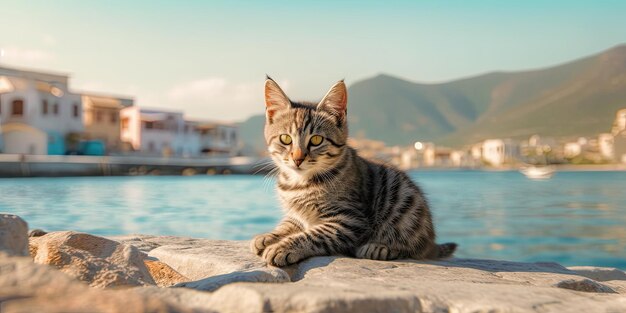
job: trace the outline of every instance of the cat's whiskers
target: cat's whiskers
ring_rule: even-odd
[[[255,175],[263,171],[274,168],[275,166],[274,162],[270,159],[266,160],[264,160],[257,162],[254,166],[253,164],[253,168],[259,168],[252,174]]]
[[[264,176],[262,184],[263,185],[263,189],[267,191],[271,190],[273,186],[273,181],[275,177],[279,174],[280,170],[278,167],[274,167],[265,175]]]

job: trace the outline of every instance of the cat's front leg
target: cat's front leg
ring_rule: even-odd
[[[263,251],[262,256],[266,261],[270,265],[281,267],[293,264],[309,257],[346,253],[351,250],[356,240],[356,234],[333,223],[317,225],[305,231],[287,237],[275,244],[268,247]]]
[[[367,243],[357,249],[356,253],[356,257],[361,259],[382,260],[390,260],[397,259],[400,255],[399,251],[388,246],[383,244],[371,243]]]
[[[251,241],[250,246],[253,253],[260,256],[268,246],[272,245],[278,242],[282,239],[292,234],[303,231],[300,224],[289,218],[287,218],[282,221],[279,224],[272,232],[255,236]]]

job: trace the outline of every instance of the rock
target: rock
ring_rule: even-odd
[[[18,216],[10,214],[0,213],[0,250],[10,255],[23,256],[27,256],[29,252],[27,231],[28,233],[28,227],[26,222]]]
[[[152,250],[162,245],[167,245],[168,241],[174,244],[178,244],[185,241],[196,241],[197,239],[169,236],[163,236],[141,235],[123,235],[121,236],[113,236],[109,238],[118,242],[130,244],[136,247],[141,251],[147,253]]]
[[[155,285],[149,271],[144,262],[146,255],[135,247],[104,238],[82,233],[70,232],[52,232],[40,237],[31,237],[31,253],[36,263],[52,265],[64,272],[95,287],[111,287],[147,285]]]
[[[439,261],[398,260],[389,262],[355,259],[343,257],[315,257],[285,269],[269,267],[259,258],[250,253],[246,242],[134,235],[114,238],[121,243],[97,237],[70,240],[76,233],[51,233],[39,238],[31,238],[38,259],[55,253],[43,252],[50,245],[75,258],[81,258],[97,268],[100,260],[110,260],[113,253],[122,247],[135,246],[126,251],[144,252],[149,255],[141,260],[160,286],[168,286],[178,281],[177,288],[159,288],[155,286],[140,286],[122,290],[104,290],[88,287],[59,272],[52,276],[40,275],[35,271],[9,269],[11,280],[0,274],[0,299],[7,299],[12,312],[38,311],[53,312],[66,303],[73,311],[84,311],[89,302],[89,309],[103,312],[132,311],[255,312],[568,312],[626,312],[626,280],[613,280],[600,283],[587,279],[581,280],[580,274],[555,263],[531,263],[453,258]],[[137,266],[133,262],[125,261],[128,267]],[[37,270],[46,273],[52,269],[46,268]],[[123,300],[131,306],[119,305]],[[62,290],[60,295],[52,285]],[[87,253],[95,259],[86,258]],[[118,260],[114,264],[125,263]]]
[[[559,288],[569,289],[579,291],[585,292],[608,293],[617,293],[616,291],[609,287],[592,280],[588,279],[569,279],[558,282],[555,286]]]
[[[249,243],[245,241],[229,241],[183,238],[166,236],[160,237],[135,235],[137,236],[113,237],[121,242],[142,247],[150,256],[168,265],[181,274],[193,281],[179,284],[176,286],[188,287],[200,290],[212,291],[226,284],[237,282],[290,282],[289,274],[283,269],[266,267],[266,262],[249,252]]]
[[[189,279],[183,276],[177,272],[168,265],[162,262],[158,261],[148,260],[144,260],[144,263],[146,266],[153,279],[159,287],[169,287],[177,284],[183,282],[189,281]]]
[[[181,274],[193,280],[224,274],[228,274],[236,271],[263,268],[267,267],[265,262],[248,251],[248,242],[242,241],[231,241],[181,238],[166,236],[161,237],[149,236],[134,236],[129,238],[113,238],[121,242],[142,247],[149,255],[167,264]]]
[[[166,300],[167,302],[180,307],[200,312],[219,312],[212,303],[216,301],[212,293],[183,288],[162,288],[151,286],[145,286],[143,287],[136,287],[132,289],[132,291],[147,297],[152,297]]]
[[[43,230],[39,229],[32,229],[34,230],[30,230],[28,234],[28,237],[40,237],[48,233]]]
[[[0,301],[0,308],[2,313],[51,312],[179,312],[209,312],[209,310],[196,310],[165,300],[167,298],[140,292],[134,289],[116,290],[104,290],[90,287],[51,267],[35,264],[27,257],[13,257],[0,253]]]
[[[182,287],[191,288],[196,290],[209,291],[213,291],[225,285],[236,282],[248,282],[271,283],[275,283],[290,282],[290,277],[285,271],[278,268],[259,268],[261,269],[256,269],[237,271],[231,273],[213,276],[195,281],[177,284],[176,287]]]
[[[614,268],[607,268],[587,266],[577,266],[575,267],[568,267],[568,269],[582,276],[589,278],[593,280],[602,282],[606,281],[619,280],[626,280],[626,273],[618,269]]]
[[[466,261],[452,260],[444,262],[422,262],[410,261],[382,262],[341,258],[313,258],[302,264],[308,269],[300,271],[300,279],[291,284],[240,284],[224,286],[215,293],[215,297],[222,297],[222,305],[236,305],[236,295],[245,295],[251,299],[260,298],[268,311],[283,312],[295,311],[306,312],[317,312],[325,310],[335,310],[345,312],[489,312],[533,312],[539,310],[546,312],[557,312],[578,311],[582,312],[613,311],[617,312],[626,310],[625,297],[599,297],[551,287],[554,282],[564,277],[573,277],[567,274],[553,273],[553,268],[533,265],[526,266],[532,271],[527,272],[515,270],[523,266],[519,263],[511,263],[511,272],[500,272],[506,268],[500,261],[498,265],[499,271],[490,271],[490,261],[471,262],[482,269],[461,266]]]
[[[137,243],[152,257],[157,258],[194,281],[179,284],[174,290],[197,289],[215,291],[205,294],[180,294],[180,300],[185,296],[196,297],[198,306],[222,312],[456,312],[626,312],[625,281],[610,281],[602,284],[618,293],[588,293],[555,287],[558,283],[569,280],[580,280],[579,274],[555,263],[531,263],[467,259],[452,259],[437,261],[396,260],[390,262],[363,260],[341,257],[315,257],[287,269],[270,268],[264,265],[263,261],[250,253],[246,242],[210,240],[136,235],[136,236],[115,239],[131,244]],[[168,291],[170,297],[176,295],[176,291]]]

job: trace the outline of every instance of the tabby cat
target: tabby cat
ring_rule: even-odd
[[[270,155],[277,168],[277,184],[278,194],[285,213],[284,218],[272,232],[256,236],[251,243],[251,250],[273,266],[286,266],[313,256],[338,254],[376,260],[390,260],[400,258],[430,259],[450,257],[456,248],[456,243],[437,244],[428,204],[421,190],[402,172],[388,165],[372,162],[359,157],[356,151],[346,144],[348,136],[347,119],[347,90],[343,81],[337,82],[319,103],[294,102],[289,99],[275,81],[268,77],[265,84],[266,120],[264,133]]]

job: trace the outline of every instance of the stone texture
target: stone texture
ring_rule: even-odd
[[[555,287],[561,282],[570,280],[579,281],[586,278],[556,263],[525,263],[489,260],[455,259],[427,262],[404,260],[388,262],[352,259],[343,257],[319,257],[310,259],[290,268],[280,269],[267,267],[257,258],[250,253],[246,242],[222,241],[169,237],[141,236],[116,237],[122,242],[137,245],[151,256],[160,260],[194,281],[177,285],[200,290],[215,290],[211,293],[186,295],[197,300],[197,307],[222,312],[626,312],[626,281],[617,280],[602,282],[617,293],[583,292]],[[262,283],[267,281],[283,283]]]
[[[144,264],[145,264],[149,272],[156,284],[160,287],[169,287],[179,283],[186,282],[190,280],[177,272],[168,265],[164,263],[159,261],[149,260],[144,260]]]
[[[50,267],[34,264],[28,258],[0,256],[0,299],[2,312],[59,312],[64,311],[131,312],[452,312],[626,312],[626,280],[609,280],[599,283],[556,263],[525,263],[489,260],[461,259],[430,261],[401,260],[388,262],[335,257],[316,257],[286,269],[268,267],[258,258],[250,253],[246,242],[134,235],[115,238],[115,241],[84,234],[72,239],[77,233],[52,233],[31,240],[36,257],[47,259],[57,251],[70,254],[70,261],[81,258],[85,265],[98,267],[98,260],[118,260],[111,264],[132,268],[140,260],[162,287],[183,280],[176,285],[184,288],[161,288],[154,286],[140,286],[118,290],[91,288],[73,278],[77,276],[70,270],[67,275]],[[118,257],[111,258],[115,251],[142,254],[133,262]],[[572,289],[561,288],[566,284],[575,285]],[[84,264],[69,262],[69,267]],[[615,293],[604,293],[610,289]]]
[[[151,286],[144,286],[142,287],[136,287],[132,289],[132,291],[147,297],[153,298],[164,299],[170,304],[196,312],[207,312],[209,313],[218,312],[214,303],[220,300],[215,298],[212,293],[185,288],[162,288]],[[235,311],[221,311],[224,312],[237,312]]]
[[[238,282],[289,282],[290,280],[288,272],[294,269],[283,269],[266,266],[265,262],[251,253],[248,241],[232,241],[197,239],[166,236],[135,236],[114,237],[114,239],[124,243],[134,245],[146,252],[149,256],[169,265],[179,273],[193,281],[179,284],[177,286],[193,287],[194,289],[211,291],[229,283]]]
[[[182,306],[155,294],[140,292],[134,289],[116,290],[105,290],[89,287],[85,284],[49,266],[34,264],[29,257],[13,257],[0,253],[0,313],[22,313],[39,312],[43,313],[70,312],[101,312],[105,313],[130,312],[210,312],[210,310],[200,310]],[[178,298],[188,299],[192,297],[183,297],[179,294]],[[182,296],[188,292],[181,292]]]
[[[290,277],[285,271],[278,268],[256,268],[258,269],[242,270],[236,271],[231,273],[212,276],[200,280],[180,283],[175,286],[178,287],[183,287],[206,291],[213,291],[225,285],[236,282],[246,282],[269,283],[281,283],[290,281]]]
[[[28,226],[26,222],[18,216],[10,214],[0,213],[0,250],[10,255],[23,256],[28,256]]]
[[[31,255],[36,263],[52,265],[64,272],[95,287],[101,287],[151,285],[155,284],[144,262],[146,255],[133,246],[116,242],[112,240],[83,233],[69,232],[52,232],[40,237],[34,237],[30,239]]]
[[[609,287],[605,285],[589,279],[569,279],[558,282],[555,286],[559,288],[569,289],[579,291],[585,292],[606,293],[616,293],[616,291]]]
[[[575,267],[568,267],[568,269],[582,276],[589,278],[593,280],[602,282],[604,281],[621,280],[626,281],[626,274],[625,272],[615,268],[607,268],[587,266],[577,266]]]

